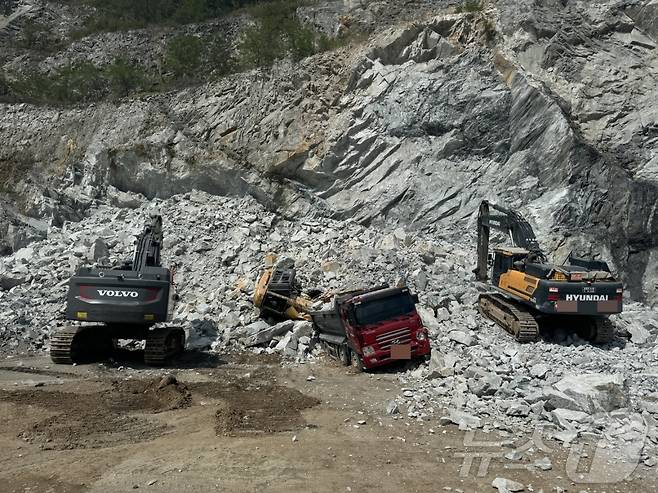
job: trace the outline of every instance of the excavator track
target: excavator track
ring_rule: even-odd
[[[50,356],[52,361],[57,364],[70,364],[100,360],[108,356],[112,346],[112,342],[105,330],[105,326],[79,326],[72,325],[62,327],[51,337],[50,350]]]
[[[185,345],[185,332],[179,328],[157,328],[149,331],[146,339],[145,346],[144,360],[147,365],[152,366],[162,366],[172,358],[183,352]]]
[[[596,326],[596,333],[592,341],[593,343],[598,344],[605,344],[610,342],[614,339],[615,333],[615,329],[614,325],[610,319],[606,318],[601,318],[596,320],[595,324]]]
[[[52,361],[57,364],[73,364],[79,355],[74,354],[74,348],[77,349],[76,338],[85,328],[81,326],[66,326],[61,328],[51,337],[50,348],[50,356]]]
[[[480,295],[478,302],[479,309],[482,314],[495,322],[515,337],[518,342],[531,342],[536,341],[539,337],[539,327],[537,322],[533,316],[522,306],[498,294],[492,293]]]

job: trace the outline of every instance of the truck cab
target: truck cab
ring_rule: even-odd
[[[363,368],[368,369],[387,364],[397,360],[402,360],[428,356],[431,352],[427,332],[416,310],[417,297],[410,292],[408,288],[392,288],[385,286],[365,291],[352,292],[335,298],[333,310],[311,314],[321,339],[329,346],[330,352],[346,362],[345,349],[348,348],[352,359],[356,359]]]

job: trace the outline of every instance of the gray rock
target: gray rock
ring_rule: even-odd
[[[386,412],[388,415],[392,415],[399,414],[399,407],[396,401],[392,400],[387,403],[386,408]]]
[[[581,411],[583,410],[580,403],[575,399],[562,392],[552,388],[545,388],[542,393],[540,398],[546,402],[546,408],[550,410],[555,409],[567,409],[577,411]]]
[[[506,413],[509,416],[516,416],[525,417],[530,414],[530,408],[528,405],[521,403],[514,403],[507,408]]]
[[[293,328],[293,332],[296,337],[300,339],[303,337],[308,337],[312,336],[313,332],[313,325],[311,322],[303,321],[296,321]]]
[[[652,336],[651,332],[646,328],[636,322],[629,325],[627,329],[631,336],[631,341],[637,344],[643,344],[647,343]]]
[[[551,460],[547,457],[543,457],[545,458],[535,460],[533,466],[543,471],[547,471],[552,469],[552,464]]]
[[[555,384],[555,388],[559,391],[570,397],[577,402],[581,410],[590,413],[605,412],[621,408],[626,406],[628,402],[628,398],[625,392],[624,385],[625,380],[623,376],[619,375],[601,374],[585,374],[566,377]]]
[[[459,410],[454,409],[450,411],[449,415],[440,419],[440,422],[443,424],[452,423],[458,425],[460,430],[469,430],[478,428],[482,428],[483,424],[482,419]]]
[[[550,371],[550,367],[548,365],[542,364],[538,364],[534,366],[530,369],[530,373],[533,377],[538,378],[544,378],[549,371]]]
[[[432,331],[438,331],[440,327],[439,323],[435,316],[433,311],[429,308],[419,305],[417,305],[417,310],[425,327]]]
[[[472,346],[475,342],[473,336],[465,332],[457,330],[453,330],[448,334],[448,338],[460,344],[467,346]]]
[[[497,489],[499,493],[508,493],[521,492],[525,490],[525,486],[521,483],[517,482],[501,477],[497,477],[492,481],[492,486]]]
[[[9,276],[0,274],[0,290],[7,291],[17,286],[21,285],[24,281],[23,279],[16,277]]]
[[[108,258],[110,254],[109,249],[106,243],[101,239],[97,238],[94,242],[91,248],[89,256],[92,261],[98,261],[104,258]]]
[[[551,411],[551,415],[554,422],[559,425],[562,429],[566,429],[571,430],[574,428],[572,422],[583,423],[587,421],[589,416],[587,413],[580,411],[576,411],[565,409],[556,409]]]
[[[275,337],[286,333],[292,330],[294,326],[294,321],[287,320],[270,327],[266,322],[264,326],[258,322],[249,326],[250,335],[244,339],[244,343],[247,347],[259,345],[269,342]]]

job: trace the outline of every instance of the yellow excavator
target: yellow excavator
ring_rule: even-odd
[[[265,268],[256,285],[253,298],[254,305],[259,308],[263,315],[270,315],[281,318],[287,318],[295,320],[311,320],[309,313],[312,309],[314,303],[310,297],[301,293],[301,289],[296,278],[296,272],[293,266],[279,265]]]
[[[480,295],[478,302],[480,312],[497,323],[521,342],[535,341],[539,336],[540,330],[568,329],[597,344],[609,343],[614,337],[614,326],[607,316],[622,312],[623,285],[613,275],[605,261],[576,258],[570,254],[567,260],[561,265],[549,263],[541,249],[530,224],[517,212],[484,200],[480,206],[478,218],[477,266],[474,270],[477,282],[489,282],[490,291]],[[508,233],[513,246],[501,246],[493,248],[493,254],[489,253],[490,232],[491,228]]]

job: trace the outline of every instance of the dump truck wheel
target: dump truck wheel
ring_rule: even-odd
[[[353,353],[352,362],[352,363],[356,370],[360,373],[365,371],[365,367],[362,359],[357,353]]]
[[[343,344],[341,344],[338,349],[338,355],[341,362],[344,366],[350,366],[351,362],[351,351],[347,345]]]

